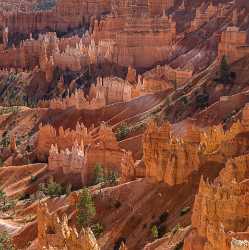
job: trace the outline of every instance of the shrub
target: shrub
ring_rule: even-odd
[[[96,238],[97,238],[102,234],[104,230],[103,226],[99,223],[95,223],[97,224],[92,225],[91,228]]]
[[[50,180],[47,184],[42,183],[39,187],[39,191],[40,191],[46,195],[50,196],[51,197],[56,197],[62,195],[66,193],[66,191],[60,184],[55,182],[52,180]]]
[[[159,238],[163,237],[166,233],[166,226],[164,225],[160,225],[158,228],[158,238]]]
[[[180,215],[182,216],[189,212],[191,209],[190,207],[186,207],[182,209],[181,210],[181,211]]]
[[[231,78],[230,66],[229,66],[226,56],[223,56],[220,66],[220,81],[221,81],[226,84],[230,82]]]
[[[129,134],[130,130],[126,123],[124,123],[117,129],[116,136],[116,137],[118,141],[122,141],[122,140],[126,139],[127,135]]]
[[[0,206],[1,208],[5,206],[6,204],[7,198],[6,193],[2,190],[0,190]]]
[[[2,147],[8,147],[10,143],[10,139],[9,136],[6,135],[2,140],[0,144]]]
[[[42,0],[35,4],[34,8],[33,6],[34,11],[43,11],[48,10],[54,7],[56,3],[56,0]]]
[[[201,94],[196,97],[196,102],[197,108],[204,108],[208,106],[209,100],[209,94],[207,93],[203,93],[205,94]]]
[[[93,201],[92,196],[90,192],[87,188],[85,188],[80,192],[79,199],[79,200],[76,206],[77,208],[77,222],[80,227],[86,227],[90,225],[90,223],[95,215],[96,213],[95,205]]]
[[[177,224],[171,231],[172,234],[175,234],[180,228],[180,224]]]
[[[174,250],[179,250],[183,249],[184,242],[183,241],[179,242],[175,247]]]
[[[1,233],[0,234],[0,250],[14,250],[14,247],[10,237],[8,234],[9,233],[3,232]]]
[[[36,177],[38,176],[33,176],[32,174],[31,179],[31,183],[36,182],[38,178]]]
[[[0,167],[2,167],[4,162],[4,161],[0,156]]]
[[[106,178],[106,183],[109,185],[113,185],[111,186],[117,185],[118,173],[114,171],[113,171],[109,172],[109,173]]]
[[[153,225],[151,229],[151,234],[153,238],[153,239],[157,239],[159,236],[158,229],[156,225]]]
[[[100,183],[104,182],[105,178],[104,175],[104,171],[101,165],[100,164],[96,164],[94,171],[94,177],[93,184],[96,185]]]
[[[160,222],[160,223],[164,223],[167,219],[169,215],[169,213],[167,212],[163,212],[160,216],[159,218]]]

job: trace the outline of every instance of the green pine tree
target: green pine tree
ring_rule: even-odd
[[[104,171],[101,165],[100,164],[96,164],[94,171],[94,179],[93,184],[96,185],[100,183],[104,182],[105,178],[104,175]]]
[[[88,227],[96,213],[96,210],[95,205],[90,192],[87,188],[83,188],[81,192],[80,191],[79,200],[77,204],[77,222],[80,227]]]

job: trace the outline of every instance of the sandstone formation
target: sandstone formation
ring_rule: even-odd
[[[247,37],[247,32],[243,31],[240,31],[238,27],[229,27],[222,33],[221,38],[221,40],[219,45],[218,52],[220,58],[225,55],[228,59],[230,63],[232,63],[236,61],[249,54],[248,42]]]
[[[249,74],[249,52],[248,48],[249,0],[23,0],[0,0],[0,239],[4,230],[12,238],[16,249],[25,250],[80,250],[139,250],[143,249],[158,250],[249,250],[248,168],[249,164]],[[79,196],[82,188],[88,188],[88,196],[80,200],[89,228],[80,229],[78,222]],[[224,56],[229,60],[221,62]],[[93,217],[90,210],[95,210]]]
[[[70,152],[68,148],[64,151],[59,151],[57,145],[52,145],[50,150],[49,152],[48,165],[48,169],[54,171],[62,171],[65,175],[69,173],[78,174],[80,174],[83,168],[84,164],[84,146],[82,143],[79,147],[77,143],[77,141]]]
[[[113,172],[121,174],[120,166],[123,153],[118,144],[115,136],[112,131],[112,129],[103,124],[100,127],[97,137],[93,139],[87,143],[86,138],[82,133],[77,126],[77,131],[65,131],[60,129],[61,133],[59,133],[58,137],[53,137],[53,138],[46,136],[49,141],[38,144],[39,155],[42,153],[41,146],[48,146],[51,141],[53,140],[58,142],[58,144],[52,145],[49,152],[48,163],[48,169],[56,173],[61,173],[66,176],[71,175],[81,176],[82,184],[91,184],[93,180],[96,165],[100,165],[106,174]],[[45,136],[44,130],[56,131],[50,126],[49,127],[41,128],[40,133],[42,134],[41,137]],[[74,145],[72,139],[72,138],[74,138]],[[83,143],[86,141],[85,146]],[[82,139],[79,144],[79,140]]]
[[[36,40],[31,37],[20,44],[19,47],[15,47],[0,51],[1,67],[30,68],[37,66],[45,73],[47,82],[50,82],[53,78],[53,70],[57,67],[63,70],[68,69],[75,71],[79,71],[90,64],[95,64],[105,60],[109,59],[113,49],[111,40],[100,41],[98,45],[89,37],[89,33],[85,33],[83,37],[75,36],[68,38],[59,39],[55,33],[47,33],[44,35],[39,35],[38,39]]]
[[[33,31],[41,31],[49,28],[53,30],[67,31],[68,28],[74,28],[78,27],[83,24],[87,21],[89,22],[90,17],[94,15],[99,15],[106,12],[110,11],[110,0],[92,1],[87,0],[81,1],[77,1],[59,0],[56,5],[52,10],[36,12],[1,12],[1,18],[0,27],[9,27],[10,33],[26,33],[28,34]]]
[[[127,102],[131,100],[132,98],[132,86],[128,82],[118,78],[98,78],[97,81],[96,85],[92,84],[90,90],[90,96],[91,98],[95,98],[101,93],[104,97],[107,104],[111,104],[117,102]]]
[[[38,131],[37,145],[36,152],[38,159],[44,160],[48,157],[49,151],[52,145],[57,145],[60,150],[64,150],[67,148],[71,149],[75,142],[76,142],[80,145],[83,141],[84,145],[86,145],[90,144],[92,140],[91,136],[89,133],[87,128],[82,124],[77,123],[75,130],[66,129],[65,131],[61,126],[58,131],[50,125],[40,126],[39,133]]]
[[[202,3],[204,4],[202,5],[196,9],[196,15],[194,19],[191,23],[190,31],[195,31],[199,28],[204,24],[208,22],[209,20],[215,16],[221,17],[223,14],[223,7],[222,5],[216,6],[215,7],[212,3],[207,5],[206,3]]]
[[[154,178],[155,180],[160,182],[164,182],[172,186],[175,185],[180,184],[186,181],[188,176],[194,171],[198,170],[200,162],[198,153],[199,149],[200,136],[200,132],[196,128],[192,127],[187,128],[186,135],[180,138],[175,137],[172,133],[172,129],[170,123],[165,123],[163,126],[159,127],[152,121],[148,126],[148,127],[144,135],[143,143],[144,159],[145,164],[146,168],[146,177]]]
[[[99,250],[98,244],[90,228],[83,229],[78,233],[76,228],[71,228],[68,224],[68,218],[65,214],[61,220],[55,213],[51,214],[48,210],[46,203],[39,205],[37,213],[38,229],[38,241],[39,249],[59,249],[86,250]]]
[[[82,181],[84,183],[88,183],[92,181],[94,176],[93,177],[94,170],[97,164],[103,167],[105,173],[108,174],[113,172],[119,175],[121,174],[121,169],[120,169],[123,152],[119,146],[116,138],[111,128],[106,126],[105,124],[101,124],[96,140],[86,149],[85,158],[85,164],[83,168]]]
[[[143,1],[140,3],[134,3],[127,1],[120,1],[113,7],[111,15],[106,18],[106,19],[99,22],[95,21],[93,33],[93,37],[97,42],[101,40],[110,39],[115,40],[116,51],[114,51],[113,59],[117,64],[136,67],[148,67],[159,61],[163,60],[163,58],[168,52],[175,41],[176,35],[176,25],[172,18],[164,15],[162,12],[163,9],[156,7],[157,11],[162,15],[158,16],[150,16],[151,8],[154,4],[158,6],[158,2],[147,1]],[[153,44],[156,43],[159,49],[154,49]],[[166,8],[171,6],[166,4]]]
[[[180,87],[186,83],[186,82],[192,78],[193,74],[193,70],[189,69],[174,69],[167,65],[163,66],[158,66],[150,71],[146,72],[143,76],[143,79],[142,88],[145,92],[156,91],[160,91],[169,88],[175,88]]]
[[[48,102],[44,101],[40,103],[41,108],[42,107],[47,107],[51,109],[59,109],[64,110],[68,108],[73,108],[71,107],[78,109],[93,110],[98,109],[104,107],[106,104],[106,100],[103,92],[99,91],[96,91],[96,95],[92,97],[89,101],[85,96],[84,91],[80,90],[76,90],[74,94],[63,99],[57,98],[53,99]]]
[[[202,249],[208,250],[229,249],[242,249],[247,246],[248,232],[248,211],[247,207],[248,187],[248,155],[244,155],[227,161],[225,169],[222,170],[219,176],[213,184],[208,183],[208,181],[201,180],[198,193],[196,197],[194,207],[192,219],[192,226],[197,229],[198,237],[206,239]],[[186,249],[193,249],[188,247],[188,238],[186,241]]]

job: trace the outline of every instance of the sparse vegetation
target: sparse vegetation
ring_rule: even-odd
[[[117,182],[118,178],[118,173],[114,171],[110,171],[106,177],[105,179],[105,183],[108,185],[114,186],[117,185],[118,181]]]
[[[124,123],[117,129],[116,136],[118,141],[121,141],[127,138],[128,134],[129,134],[130,130],[127,124],[125,123]]]
[[[32,183],[36,182],[38,178],[36,177],[38,176],[33,176],[32,174],[31,179],[31,183]]]
[[[80,227],[85,227],[90,226],[90,224],[96,213],[95,205],[90,191],[86,188],[85,188],[83,189],[82,189],[79,196],[79,200],[76,206],[77,208],[77,222]]]
[[[153,225],[151,229],[151,235],[153,238],[154,239],[158,239],[159,235],[157,226],[155,225]]]
[[[97,223],[93,225],[92,224],[91,228],[96,238],[97,238],[103,233],[104,229],[102,224],[98,223]]]
[[[197,95],[196,98],[196,102],[197,108],[204,108],[208,106],[209,100],[209,94],[207,93],[202,93],[204,94]]]
[[[5,207],[7,199],[6,193],[2,190],[0,190],[0,205],[1,209],[3,207]]]
[[[0,250],[13,250],[15,249],[12,242],[10,237],[7,232],[4,232],[0,233]]]
[[[103,183],[105,180],[104,171],[101,165],[100,164],[96,164],[94,171],[94,177],[93,184],[96,185],[100,183]]]
[[[180,215],[182,216],[189,212],[191,209],[190,207],[186,207],[182,209]]]
[[[181,228],[180,224],[177,224],[171,231],[172,234],[174,234]]]
[[[66,192],[65,188],[64,188],[58,183],[57,183],[53,180],[48,180],[50,181],[46,184],[42,183],[39,187],[39,191],[46,195],[51,197],[55,197],[66,194]]]
[[[174,250],[182,250],[183,248],[184,242],[183,241],[179,242],[175,247]]]
[[[223,56],[222,60],[221,61],[219,73],[219,79],[222,83],[226,84],[230,83],[231,79],[231,74],[230,67],[227,60],[226,56]]]
[[[15,211],[17,200],[13,199],[8,199],[8,197],[7,197],[5,192],[2,190],[0,190],[0,209],[2,212],[6,212],[12,210],[15,215]]]
[[[19,107],[15,106],[11,107],[2,107],[0,110],[0,115],[2,115],[12,113],[17,113],[19,111]]]
[[[10,138],[7,134],[6,137],[5,135],[0,143],[0,147],[1,146],[5,148],[9,146],[10,142]]]
[[[48,10],[54,7],[56,3],[56,0],[44,0],[40,1],[36,4],[35,4],[33,8],[35,12],[36,11],[43,11]]]
[[[2,167],[4,163],[4,159],[3,161],[2,157],[0,157],[0,167]]]

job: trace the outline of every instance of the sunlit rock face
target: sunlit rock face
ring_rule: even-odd
[[[218,53],[219,53],[219,58],[222,58],[222,56],[226,56],[229,62],[232,63],[236,61],[249,54],[248,41],[248,36],[247,32],[241,30],[237,27],[235,26],[233,27],[229,27],[222,33],[221,37],[221,41],[220,41]]]
[[[50,213],[46,204],[39,204],[37,211],[38,231],[38,249],[43,250],[43,249],[52,250],[66,249],[79,250],[99,250],[98,244],[90,228],[84,229],[77,233],[77,229],[69,226],[68,217],[65,215],[61,218],[58,217],[56,213]]]
[[[144,160],[146,168],[146,176],[154,179],[159,182],[161,181],[173,186],[179,184],[184,183],[189,175],[196,170],[198,170],[200,162],[198,154],[200,138],[200,134],[198,130],[190,126],[187,130],[185,136],[181,138],[176,138],[172,135],[171,126],[169,123],[166,123],[159,128],[155,123],[151,122],[149,125],[144,135],[143,145],[144,155]]]
[[[176,35],[176,25],[172,18],[163,14],[163,5],[167,10],[172,4],[161,1],[150,2],[146,1],[135,1],[131,2],[127,1],[121,1],[113,4],[112,14],[99,22],[95,21],[93,35],[96,41],[108,39],[112,39],[115,41],[117,48],[115,52],[114,61],[120,65],[140,67],[147,67],[152,65],[157,62],[161,61],[174,43]],[[160,14],[157,16],[151,14],[151,12]],[[157,44],[157,49],[152,45]]]
[[[202,178],[201,180],[198,193],[195,199],[194,208],[192,218],[192,225],[197,231],[197,235],[194,236],[195,240],[193,240],[193,236],[189,236],[185,241],[185,249],[194,249],[194,242],[203,239],[205,243],[201,249],[210,250],[214,250],[223,249],[227,250],[234,249],[248,249],[248,208],[247,200],[248,194],[248,183],[249,166],[248,155],[244,155],[242,156],[228,160],[224,169],[220,173],[219,177],[212,184]]]

